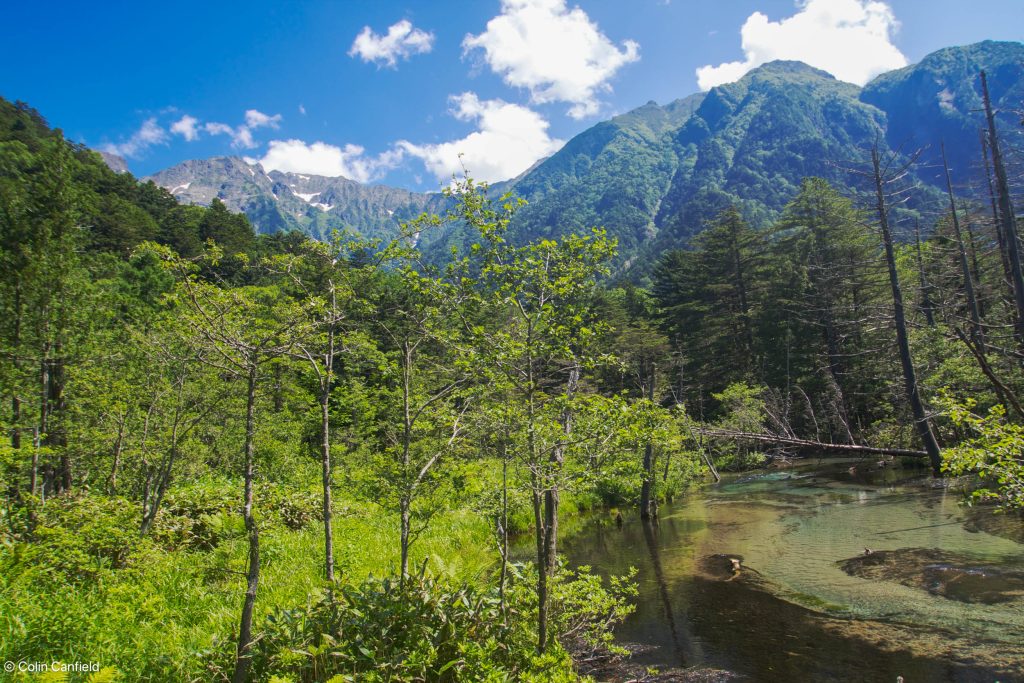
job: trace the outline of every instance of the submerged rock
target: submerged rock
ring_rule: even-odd
[[[1024,571],[985,563],[967,556],[935,549],[905,548],[906,549],[874,551],[838,562],[840,568],[849,575],[872,580],[884,580],[927,591],[932,594],[966,603],[992,604],[1024,600]]]

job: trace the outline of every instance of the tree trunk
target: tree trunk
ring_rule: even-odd
[[[954,232],[958,248],[958,254],[961,270],[971,323],[971,337],[983,355],[985,352],[985,345],[980,313],[974,287],[974,278],[971,271],[955,204],[949,169],[945,154],[944,143],[940,146],[943,163]]]
[[[21,449],[21,400],[18,394],[20,387],[20,359],[22,313],[21,308],[21,284],[19,276],[14,287],[13,307],[14,311],[12,346],[14,357],[15,380],[12,384],[13,388],[11,402],[12,423],[13,427],[11,433],[11,445],[13,449]]]
[[[123,447],[124,434],[127,418],[127,414],[122,414],[119,419],[118,426],[118,433],[115,442],[112,454],[113,460],[108,482],[108,487],[109,495],[115,496],[117,492],[117,478],[120,466]]]
[[[38,488],[39,449],[40,447],[40,433],[37,427],[33,434],[33,448],[31,461],[30,480],[30,491],[32,495],[36,495]]]
[[[400,550],[401,554],[400,563],[401,569],[400,574],[401,580],[403,587],[408,577],[409,571],[409,554],[411,519],[410,502],[408,497],[403,495],[400,501]]]
[[[499,579],[499,600],[500,612],[504,618],[506,612],[505,586],[507,581],[508,557],[508,488],[507,471],[508,467],[507,452],[507,440],[503,438],[500,448],[502,463],[502,489],[499,538],[501,561]]]
[[[538,607],[538,652],[543,653],[547,647],[548,597],[548,568],[546,536],[543,512],[543,494],[539,491],[543,484],[535,471],[532,475],[533,482],[532,501],[534,516],[538,581],[537,587]]]
[[[741,317],[744,334],[744,342],[746,346],[746,357],[752,361],[754,352],[754,337],[749,308],[747,288],[742,259],[741,249],[735,231],[739,229],[739,225],[735,225],[731,243],[737,289],[741,313]]]
[[[43,445],[59,452],[59,465],[48,479],[54,492],[70,491],[72,475],[70,459],[66,445],[66,432],[62,423],[64,418],[63,413],[65,406],[63,393],[64,385],[64,360],[60,357],[62,350],[61,342],[57,342],[53,347],[54,357],[50,357],[48,353],[43,356],[42,380],[41,430],[44,435]]]
[[[926,278],[921,248],[920,229],[919,222],[916,222],[915,229],[916,253],[922,301],[921,307],[929,327],[934,328],[936,324],[934,316],[934,311],[930,296],[931,290]]]
[[[985,298],[980,291],[983,289],[982,274],[978,256],[978,248],[975,231],[972,222],[969,209],[964,201],[962,204],[964,215],[968,218],[964,227],[967,237],[966,244],[971,263],[971,270],[977,290],[977,304],[979,313],[979,317],[983,320],[986,316],[986,305]]]
[[[330,443],[330,418],[329,403],[332,381],[335,333],[332,325],[328,332],[328,347],[325,359],[325,373],[322,381],[320,401],[321,413],[321,446],[323,501],[323,508],[325,551],[325,577],[330,585],[335,581],[333,547],[332,469]],[[334,294],[332,289],[332,300]]]
[[[1008,258],[1010,265],[1016,313],[1015,332],[1019,344],[1024,345],[1024,273],[1022,269],[1016,222],[1010,197],[1007,178],[998,141],[994,116],[991,105],[985,71],[981,71],[980,75],[986,116],[989,132],[989,142],[995,175],[1000,221],[1006,242]]]
[[[824,442],[794,437],[714,429],[699,429],[700,434],[714,438],[724,438],[738,440],[745,440],[819,451],[832,451],[842,454],[863,456],[868,455],[886,455],[921,458],[928,457],[928,453],[923,451],[894,448],[866,446],[855,444],[841,444]]]
[[[916,428],[930,460],[934,477],[941,476],[941,452],[932,430],[920,395],[910,349],[900,285],[895,259],[892,236],[889,226],[878,150],[876,145],[872,150],[872,158],[877,207],[892,293],[895,323],[900,358],[908,397],[914,417]]]
[[[37,440],[40,445],[48,445],[48,434],[50,418],[50,406],[49,402],[50,392],[50,377],[49,344],[44,342],[42,352],[42,360],[40,364],[39,411],[39,425],[37,431]],[[40,493],[43,498],[48,494],[47,488],[49,484],[46,475],[46,468],[45,463],[42,468],[43,480],[40,487]],[[33,467],[33,480],[35,480],[40,466],[38,459],[38,448],[35,449]],[[37,486],[33,483],[33,493],[35,493]]]
[[[989,160],[988,149],[984,131],[979,129],[980,138],[985,174],[988,190],[994,229],[999,249],[1004,278],[1004,283],[1007,288],[1012,299],[1014,294],[1012,271],[1010,265],[1005,235],[1001,223]]]
[[[249,651],[252,639],[252,625],[254,606],[257,594],[260,568],[258,528],[253,513],[254,448],[255,426],[255,409],[257,374],[257,366],[255,360],[250,360],[247,381],[247,397],[245,445],[243,517],[249,540],[248,565],[246,576],[247,585],[240,622],[235,667],[232,678],[232,683],[246,683],[251,662]]]
[[[412,436],[412,418],[410,401],[412,364],[412,356],[413,352],[408,342],[403,342],[403,426],[402,449],[402,476],[403,486],[411,487],[410,460],[411,456],[410,452]],[[408,576],[409,553],[410,507],[409,493],[403,493],[400,502],[400,547],[401,551],[400,568],[400,580],[403,587]]]
[[[560,502],[559,478],[564,463],[565,443],[561,442],[552,451],[550,459],[551,470],[550,477],[545,490],[545,540],[546,548],[545,552],[549,573],[553,576],[557,569],[558,517],[558,510]],[[567,406],[563,409],[560,420],[563,432],[566,439],[571,435],[573,427],[573,414],[571,406]],[[579,366],[575,366],[571,369],[565,392],[566,398],[571,400],[576,391],[580,374]]]
[[[653,444],[652,440],[648,438],[645,445],[643,461],[644,478],[641,489],[640,498],[640,516],[642,520],[650,520],[655,514],[652,498],[655,474],[654,469]],[[653,404],[655,392],[655,382],[656,366],[651,362],[647,390],[648,398]]]

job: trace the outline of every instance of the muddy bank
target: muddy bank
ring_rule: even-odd
[[[581,675],[589,676],[602,683],[694,683],[727,683],[733,681],[743,681],[749,679],[734,672],[697,666],[689,668],[661,667],[653,667],[639,663],[638,658],[650,652],[652,646],[636,643],[618,643],[629,652],[625,655],[594,657],[586,653],[574,653],[578,671]]]

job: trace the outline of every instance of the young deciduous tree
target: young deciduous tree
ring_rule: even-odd
[[[597,277],[607,272],[607,264],[615,253],[615,244],[598,231],[586,236],[570,235],[556,241],[544,239],[520,247],[508,242],[508,224],[519,204],[505,196],[498,207],[487,197],[486,188],[467,180],[456,187],[453,194],[459,202],[456,216],[478,232],[482,242],[472,248],[474,276],[463,281],[474,290],[485,312],[476,320],[486,319],[488,324],[472,321],[470,329],[480,353],[480,370],[490,386],[497,386],[519,409],[522,421],[515,427],[522,437],[511,440],[518,447],[514,457],[528,472],[536,542],[538,614],[538,650],[548,648],[549,580],[557,567],[559,492],[565,483],[567,455],[580,444],[596,437],[588,432],[595,422],[580,430],[574,418],[584,399],[581,389],[581,371],[598,363],[592,344],[602,328],[587,304]]]
[[[184,319],[200,352],[199,359],[245,385],[245,400],[243,461],[242,472],[244,483],[242,512],[248,538],[248,567],[246,573],[246,589],[240,621],[233,683],[245,683],[248,679],[253,614],[260,576],[259,528],[253,506],[253,494],[256,472],[256,447],[258,387],[264,370],[270,363],[290,353],[298,340],[310,333],[309,314],[282,294],[280,287],[272,285],[254,286],[225,289],[199,278],[195,264],[180,259],[168,250],[164,250],[165,258],[180,280],[176,298],[189,314]],[[216,266],[219,251],[215,247],[211,252],[209,265]]]

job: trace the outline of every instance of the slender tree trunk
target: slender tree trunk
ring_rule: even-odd
[[[557,570],[558,520],[558,511],[560,502],[559,479],[564,464],[565,446],[564,441],[556,446],[552,451],[550,459],[551,470],[545,492],[545,552],[549,574],[554,575]],[[571,406],[567,405],[563,410],[560,419],[564,437],[567,440],[573,429],[573,412]],[[571,400],[576,391],[579,379],[580,371],[579,366],[575,366],[571,369],[565,392],[566,398]]]
[[[640,516],[642,520],[650,520],[655,514],[652,498],[655,475],[654,468],[653,445],[652,441],[649,437],[645,445],[643,461],[644,479],[642,483],[640,497]],[[655,384],[656,366],[651,362],[648,380],[647,397],[653,404],[655,392]]]
[[[282,380],[283,370],[280,361],[273,364],[273,409],[275,413],[279,413],[283,411],[284,407],[283,378]]]
[[[412,351],[407,341],[403,346],[403,409],[402,468],[403,486],[411,486],[410,460],[411,456],[410,451],[412,436],[412,422],[410,401],[412,362]],[[400,580],[403,587],[408,576],[410,528],[411,521],[410,508],[410,493],[403,493],[400,502]]]
[[[31,461],[30,480],[30,491],[32,495],[36,495],[38,488],[39,449],[40,447],[40,432],[38,428],[33,429],[33,448]]]
[[[115,496],[117,492],[117,479],[120,466],[123,447],[124,434],[127,418],[127,414],[123,414],[119,417],[118,426],[118,433],[115,442],[112,455],[113,459],[111,470],[108,481],[108,487],[109,495]]]
[[[144,500],[144,511],[140,534],[144,536],[149,533],[161,506],[163,498],[170,484],[174,466],[178,453],[178,446],[181,435],[182,413],[184,386],[184,376],[178,379],[178,387],[168,451],[156,469],[155,474],[147,473]],[[156,406],[156,396],[148,411],[143,428],[143,449],[144,453],[149,434],[149,426],[153,410]]]
[[[916,252],[919,277],[922,301],[921,307],[929,327],[934,328],[936,325],[933,305],[931,299],[931,288],[927,280],[923,260],[921,247],[920,228],[919,223],[915,223],[915,230]]]
[[[974,228],[971,219],[968,207],[962,201],[962,206],[964,214],[967,218],[967,223],[963,226],[967,236],[966,245],[971,264],[971,270],[977,290],[976,291],[976,297],[979,314],[980,319],[984,320],[986,316],[986,306],[985,297],[982,293],[983,286],[982,279],[982,272],[978,256],[978,247]]]
[[[739,225],[734,225],[731,245],[736,279],[736,284],[739,300],[744,337],[744,341],[746,348],[747,363],[752,365],[754,350],[754,337],[749,307],[746,279],[743,266],[741,250],[735,232],[739,229]]]
[[[241,615],[235,667],[232,678],[232,683],[245,683],[250,679],[248,674],[251,662],[250,648],[252,640],[252,621],[260,574],[259,541],[259,532],[253,512],[253,501],[255,417],[256,388],[258,367],[254,359],[250,359],[247,380],[247,401],[245,435],[244,492],[243,517],[249,540],[248,565],[246,576],[247,586]]]
[[[325,548],[325,577],[330,585],[335,581],[333,544],[332,468],[330,442],[330,418],[329,403],[332,381],[335,333],[332,325],[328,332],[328,346],[325,358],[325,372],[322,380],[320,400],[321,416],[321,446],[324,532]],[[335,295],[332,289],[332,303]]]
[[[11,445],[13,449],[21,449],[21,399],[18,394],[20,387],[20,365],[22,312],[21,299],[21,282],[19,276],[15,283],[13,304],[14,314],[12,344],[14,355],[15,382],[12,383],[12,390],[11,407],[13,428],[11,434]]]
[[[151,492],[151,499],[140,529],[140,534],[144,536],[150,531],[161,506],[163,498],[170,484],[174,464],[178,455],[177,436],[174,435],[167,454],[157,470]],[[147,491],[150,491],[150,484],[147,480]],[[173,431],[177,432],[177,424]]]
[[[974,278],[971,271],[955,204],[949,169],[943,143],[940,148],[943,162],[954,232],[958,248],[958,254],[971,323],[971,336],[977,347],[984,355],[985,345],[980,313],[974,287]]]
[[[544,464],[541,460],[537,442],[535,393],[537,386],[533,361],[533,320],[527,316],[526,355],[527,446],[530,467],[531,485],[531,500],[533,511],[535,531],[538,609],[537,624],[537,651],[542,654],[546,649],[548,642],[548,571],[549,563],[547,553],[548,546],[546,542],[547,534],[543,509],[543,500],[547,479],[543,472]]]
[[[849,411],[845,395],[841,386],[840,380],[842,376],[842,365],[838,332],[836,328],[831,300],[826,304],[824,332],[826,339],[830,384],[834,394],[838,421],[843,428],[842,435],[846,443],[855,443],[849,425]]]
[[[508,487],[507,472],[508,468],[507,451],[507,438],[502,440],[500,448],[500,453],[502,461],[502,489],[499,537],[501,560],[499,579],[499,602],[501,614],[505,617],[506,611],[506,603],[505,588],[507,580],[508,560]]]
[[[50,406],[49,402],[50,392],[50,377],[49,344],[44,342],[42,352],[42,360],[40,366],[39,426],[37,432],[37,439],[41,445],[49,445],[49,440],[48,434],[50,419]],[[47,493],[47,487],[49,483],[46,476],[46,468],[44,464],[43,471],[43,480],[41,486],[41,493],[44,498]],[[33,464],[33,474],[35,475],[39,468],[37,447],[35,455],[36,460]],[[33,494],[37,486],[33,484]]]
[[[544,652],[547,647],[548,601],[548,562],[546,552],[547,548],[543,508],[542,480],[535,471],[531,476],[533,481],[532,502],[534,516],[537,562],[538,582],[537,586],[538,608],[538,652]]]
[[[1019,344],[1024,345],[1024,273],[1022,269],[1020,251],[1015,217],[1010,197],[1007,178],[998,141],[994,116],[989,95],[985,70],[980,73],[986,117],[989,130],[989,142],[995,175],[1000,221],[1006,241],[1008,258],[1010,265],[1016,311],[1015,332]]]
[[[872,150],[872,158],[877,207],[892,292],[894,313],[898,347],[908,396],[911,406],[917,430],[930,459],[933,475],[937,477],[941,475],[941,452],[932,430],[920,395],[910,349],[901,291],[895,259],[892,236],[889,226],[878,150],[876,145]]]
[[[988,148],[984,131],[979,129],[980,138],[984,164],[985,174],[988,189],[994,229],[998,243],[1005,284],[1012,300],[1014,294],[1012,271],[1009,260],[1008,248],[999,213],[989,160]]]
[[[62,350],[60,342],[54,346],[58,357],[53,360],[53,366],[50,379],[51,397],[51,444],[59,450],[59,484],[62,492],[70,491],[72,484],[72,466],[67,445],[67,436],[65,424],[65,399],[64,395],[65,373],[65,361],[61,356]]]
[[[403,495],[399,503],[400,511],[400,544],[401,556],[400,560],[401,572],[401,581],[403,586],[408,577],[411,519],[410,501],[407,495]]]

